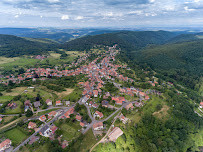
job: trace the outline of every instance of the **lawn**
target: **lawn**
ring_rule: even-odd
[[[63,138],[68,141],[75,139],[81,134],[78,130],[82,128],[80,127],[78,122],[73,123],[71,122],[67,123],[64,123],[60,125],[60,127],[63,133]]]
[[[2,67],[6,70],[9,70],[14,69],[18,67],[32,66],[41,61],[37,59],[25,58],[27,57],[20,57],[22,58],[18,58],[12,62],[8,63],[1,64],[0,67]]]
[[[73,92],[63,98],[63,99],[73,102],[78,101],[80,99],[82,95],[82,91],[79,89],[75,89]]]
[[[52,111],[55,111],[59,109],[60,108],[54,108],[56,109],[51,109],[41,112],[37,113],[37,116],[39,116],[43,115]]]
[[[18,87],[13,89],[12,88],[11,92],[8,92],[4,91],[3,94],[5,96],[16,96],[22,93],[22,91],[23,93],[25,89],[26,91],[27,87]]]
[[[28,137],[27,136],[27,135],[17,128],[13,128],[15,129],[12,129],[8,131],[5,132],[5,136],[12,141],[12,142],[15,146],[19,144]]]
[[[61,99],[67,96],[72,93],[74,89],[68,88],[66,88],[66,91],[59,92],[55,92],[55,94],[59,97],[57,98],[61,98]]]
[[[95,142],[98,142],[94,136],[92,130],[90,129],[86,134],[82,136],[82,140],[77,140],[71,148],[73,148],[70,150],[77,152],[86,152],[95,144],[97,143]]]
[[[4,57],[0,57],[0,65],[3,64],[13,62],[19,59],[19,57],[10,58]]]
[[[0,103],[5,103],[3,102],[9,101],[13,99],[13,96],[0,96]]]

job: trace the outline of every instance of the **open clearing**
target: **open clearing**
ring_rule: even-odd
[[[10,63],[11,62],[15,61],[19,59],[19,57],[10,58],[4,57],[0,57],[0,64]]]
[[[159,119],[163,119],[167,117],[168,113],[167,110],[168,112],[169,108],[167,105],[163,105],[162,109],[159,111],[153,113],[153,115],[159,118]]]
[[[3,95],[6,96],[16,96],[24,92],[25,89],[26,91],[27,87],[18,87],[13,89],[12,88],[11,92],[5,92],[4,90]]]
[[[27,136],[25,135],[27,134],[25,134],[20,130],[17,128],[13,128],[15,129],[12,129],[8,131],[5,132],[6,137],[11,140],[13,141],[11,142],[15,145],[16,145],[20,144],[23,140],[25,140]]]
[[[60,92],[55,92],[56,95],[60,98],[62,98],[72,93],[74,89],[68,88],[66,88],[66,91]]]

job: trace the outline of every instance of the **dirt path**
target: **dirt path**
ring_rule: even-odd
[[[7,124],[0,128],[0,130],[1,130],[17,122],[22,118],[19,118]]]

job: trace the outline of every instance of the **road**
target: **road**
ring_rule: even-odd
[[[107,137],[111,130],[113,126],[113,125],[117,119],[121,112],[119,112],[114,119],[114,121],[112,123],[105,136],[98,142],[90,149],[90,152],[92,152],[93,149],[99,144],[105,141],[106,136]]]
[[[30,141],[30,139],[36,135],[47,125],[49,125],[55,121],[61,116],[65,114],[69,109],[75,106],[75,104],[73,105],[72,106],[67,108],[66,111],[64,108],[64,111],[59,115],[58,115],[50,121],[44,124],[38,131],[33,134],[19,145],[20,146],[18,146],[12,151],[14,152],[18,151],[20,148],[21,147],[23,146]]]

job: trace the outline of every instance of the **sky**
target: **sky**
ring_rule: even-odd
[[[203,26],[203,0],[0,0],[0,26],[3,27],[65,27],[69,28],[78,27],[129,27],[144,26],[148,27],[152,26],[156,27],[165,26]]]

